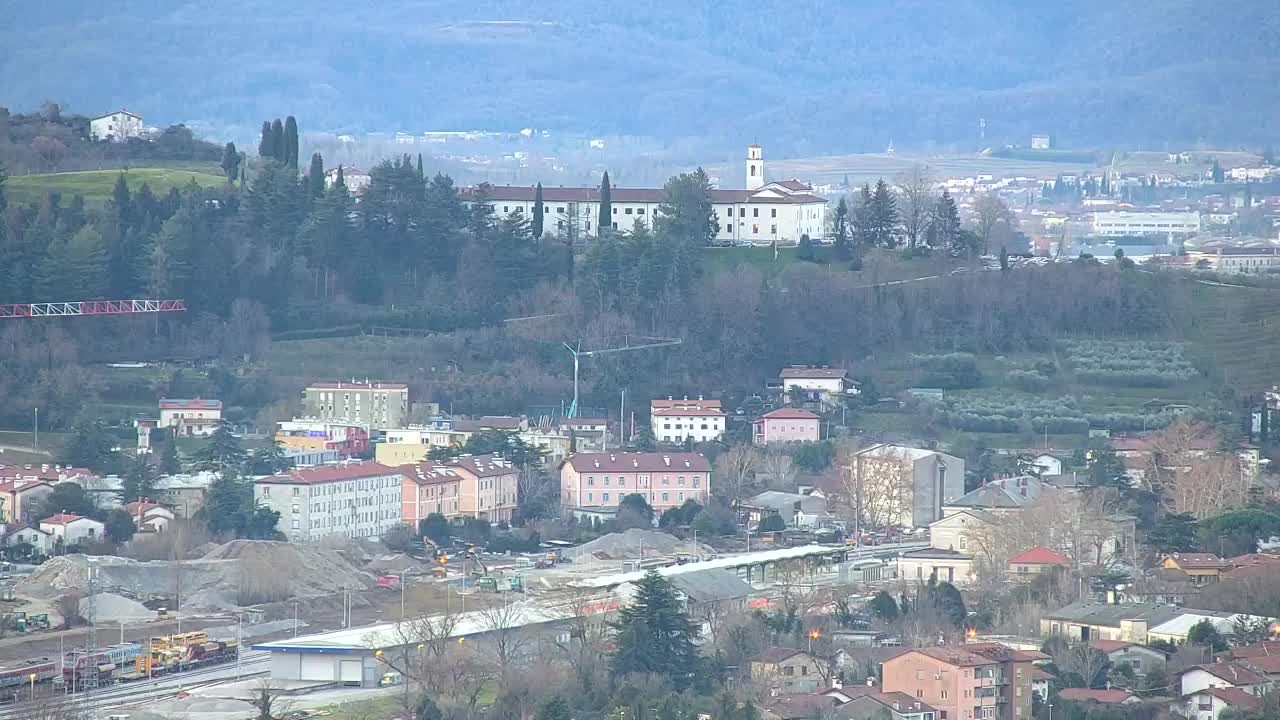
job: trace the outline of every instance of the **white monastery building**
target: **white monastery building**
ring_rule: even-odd
[[[1201,227],[1201,218],[1197,212],[1132,212],[1115,211],[1094,213],[1093,230],[1095,235],[1110,237],[1153,235],[1181,235],[1186,236],[1198,234]]]
[[[672,443],[683,443],[688,437],[694,442],[708,442],[722,438],[725,428],[725,415],[718,400],[690,399],[674,399],[669,397],[665,400],[651,400],[650,428],[655,439],[661,442]]]
[[[90,135],[95,140],[118,142],[123,142],[130,138],[140,138],[144,132],[143,117],[135,113],[122,109],[90,120]]]
[[[712,190],[713,208],[719,227],[715,242],[747,245],[796,244],[806,235],[816,241],[825,239],[827,200],[815,194],[812,186],[797,180],[765,182],[762,146],[752,145],[747,149],[745,190]],[[574,222],[585,236],[599,233],[599,187],[543,187],[544,231],[556,235]],[[613,186],[610,193],[612,230],[629,231],[638,222],[651,227],[665,194],[661,188],[631,188]],[[486,187],[488,204],[499,217],[518,212],[532,218],[536,191],[534,186],[490,186]],[[480,188],[466,188],[463,193],[464,200],[474,201]]]
[[[350,538],[376,539],[387,530],[402,522],[401,506],[402,470],[373,462],[344,462],[338,464],[299,469],[254,480],[254,497],[256,502],[280,513],[277,529],[292,542],[317,540],[329,535],[338,535]]]

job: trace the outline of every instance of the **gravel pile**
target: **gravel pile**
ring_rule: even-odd
[[[620,533],[610,533],[585,544],[567,551],[564,554],[574,559],[592,557],[602,560],[639,559],[642,553],[644,558],[654,558],[672,555],[676,552],[695,552],[693,543],[659,531],[639,529],[630,529]],[[713,555],[715,551],[706,546],[701,546],[701,553],[705,555]]]
[[[93,612],[97,622],[113,624],[120,623],[134,623],[145,622],[156,619],[156,613],[134,600],[112,593],[96,593],[92,598]],[[81,599],[79,605],[79,615],[87,620],[91,618],[90,608],[92,603],[89,597]]]

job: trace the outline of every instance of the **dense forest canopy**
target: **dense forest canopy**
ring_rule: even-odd
[[[240,0],[217,3],[141,1],[108,10],[73,2],[25,3],[0,2],[0,11],[23,22],[1,24],[0,104],[34,107],[55,91],[78,111],[93,115],[122,105],[145,113],[149,123],[197,122],[239,129],[247,140],[259,119],[285,103],[310,119],[311,130],[347,131],[506,130],[534,127],[608,134],[705,138],[710,148],[738,147],[746,136],[786,155],[882,149],[887,145],[1026,143],[1030,132],[1048,132],[1064,143],[1273,142],[1280,94],[1273,80],[1280,72],[1277,16],[1270,3],[1239,0],[1211,3],[1084,0],[1045,4],[1000,0],[966,0],[940,5],[922,0],[895,3],[756,0],[698,4],[651,1],[626,3],[501,1],[424,3],[404,0],[367,4],[277,4]],[[267,55],[228,48],[272,48]],[[605,92],[619,102],[591,102]],[[986,140],[979,138],[979,119],[986,119]]]

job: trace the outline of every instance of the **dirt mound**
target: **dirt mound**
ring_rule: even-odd
[[[639,529],[630,529],[620,533],[610,533],[564,553],[573,558],[594,557],[600,559],[634,559],[656,557],[670,556],[677,552],[695,553],[694,544],[660,531]],[[700,552],[704,555],[713,555],[714,551],[706,546],[700,546]]]
[[[279,542],[238,540],[215,547],[202,558],[183,562],[157,561],[144,562],[111,556],[92,557],[81,555],[62,556],[49,560],[16,586],[15,591],[21,595],[38,598],[52,598],[72,591],[88,593],[90,568],[96,569],[95,590],[138,598],[171,597],[181,588],[183,608],[224,609],[301,597],[327,595],[349,588],[368,588],[375,581],[336,552]]]
[[[150,610],[137,601],[112,593],[95,593],[91,602],[90,598],[82,598],[79,603],[79,615],[87,620],[92,619],[99,623],[130,623],[147,622],[156,618],[156,613]]]

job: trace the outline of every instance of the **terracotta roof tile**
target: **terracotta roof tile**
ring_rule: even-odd
[[[302,484],[307,485],[401,474],[399,469],[373,462],[356,462],[297,469],[255,480],[256,484]]]
[[[1062,554],[1042,546],[1037,546],[1009,558],[1008,564],[1036,564],[1069,565],[1071,560]]]
[[[819,420],[820,416],[810,411],[799,408],[788,408],[784,407],[771,411],[760,416],[761,419],[784,419],[807,420]]]
[[[1063,700],[1082,702],[1094,702],[1108,704],[1117,704],[1122,703],[1135,696],[1130,692],[1125,690],[1115,689],[1106,690],[1102,689],[1072,688],[1064,688],[1058,692],[1058,697]]]

